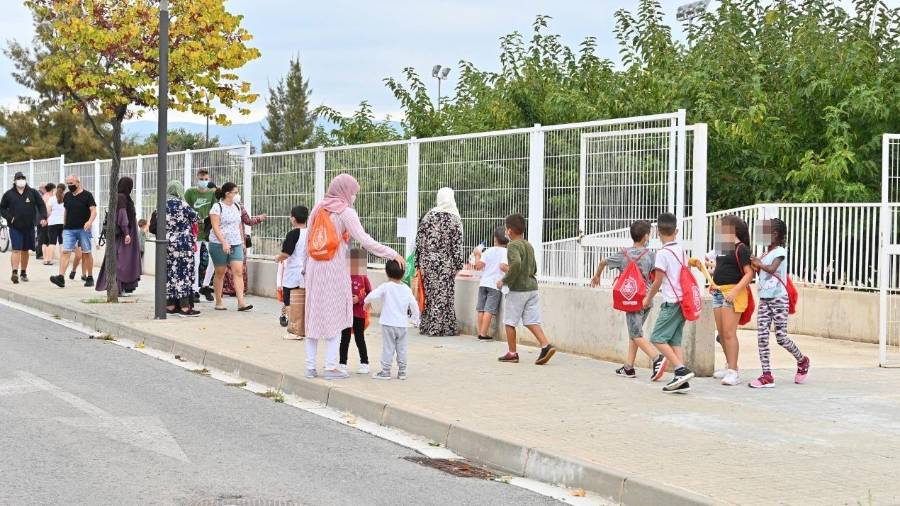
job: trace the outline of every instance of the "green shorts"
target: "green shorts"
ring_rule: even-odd
[[[683,328],[686,321],[679,303],[663,303],[658,316],[650,339],[652,343],[665,344],[675,347],[681,347],[683,338]]]
[[[214,266],[220,267],[225,266],[232,262],[243,262],[244,258],[244,252],[243,245],[232,245],[230,254],[225,253],[222,245],[217,243],[209,243],[209,247],[208,249],[210,257]]]

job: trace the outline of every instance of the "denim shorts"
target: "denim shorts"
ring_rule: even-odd
[[[719,289],[715,289],[711,291],[712,295],[712,305],[713,309],[723,308],[724,307],[733,308],[734,306],[733,302],[728,302],[725,300],[725,296],[723,292]]]
[[[232,262],[243,262],[244,258],[244,251],[242,245],[232,245],[230,253],[226,254],[222,245],[217,243],[209,243],[209,254],[214,266],[219,267],[225,266]]]
[[[650,307],[639,311],[626,313],[626,322],[630,338],[632,339],[643,338],[644,334],[643,328],[647,318],[648,318],[650,311]]]
[[[478,296],[476,307],[476,312],[485,312],[494,315],[498,313],[501,304],[502,294],[500,290],[487,287],[479,287]]]
[[[24,231],[11,227],[8,228],[12,251],[29,251],[35,249],[35,232],[33,227]]]
[[[83,253],[91,253],[92,234],[90,230],[78,229],[63,229],[63,251],[68,252],[73,252],[79,244]]]

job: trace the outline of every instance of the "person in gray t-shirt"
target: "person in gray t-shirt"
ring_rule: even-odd
[[[610,256],[600,261],[591,282],[591,286],[597,288],[600,284],[600,278],[606,268],[616,269],[623,273],[630,261],[636,261],[647,288],[652,284],[650,276],[654,268],[655,252],[647,250],[650,237],[651,226],[649,222],[640,220],[633,223],[630,228],[630,234],[634,242],[633,246]],[[616,374],[633,379],[636,375],[634,365],[638,349],[642,350],[653,362],[661,362],[659,351],[644,337],[643,327],[651,308],[646,308],[639,311],[626,313],[626,322],[630,338],[627,360],[622,367],[616,370]]]

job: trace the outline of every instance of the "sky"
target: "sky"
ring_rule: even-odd
[[[597,36],[600,55],[618,62],[618,49],[613,32],[615,23],[614,12],[621,8],[635,12],[639,0],[458,0],[450,1],[428,0],[334,0],[315,2],[296,0],[226,0],[227,9],[244,16],[243,24],[255,38],[250,44],[260,49],[262,57],[247,64],[239,73],[261,97],[248,117],[232,113],[228,116],[236,123],[259,121],[265,117],[264,106],[268,83],[277,81],[286,71],[290,57],[298,54],[312,90],[311,104],[325,104],[344,113],[353,112],[361,100],[368,100],[379,118],[389,115],[396,120],[402,117],[398,104],[382,81],[386,76],[401,77],[403,68],[413,65],[428,84],[434,98],[437,93],[437,85],[431,74],[432,66],[439,64],[453,68],[447,81],[442,83],[442,95],[454,87],[460,60],[472,61],[480,69],[496,70],[499,65],[499,37],[515,30],[528,36],[536,14],[552,15],[550,32],[561,34],[566,45],[575,46],[587,36]],[[29,10],[17,0],[2,0],[8,4],[0,21],[2,38],[30,42],[33,32]],[[13,64],[0,54],[0,107],[16,107],[17,96],[27,92],[8,77]],[[681,35],[680,23],[675,20],[676,7],[688,0],[661,0],[676,37]],[[202,118],[170,111],[170,120],[203,122]],[[889,0],[887,4],[898,5],[900,0]],[[151,112],[142,119],[156,119]]]

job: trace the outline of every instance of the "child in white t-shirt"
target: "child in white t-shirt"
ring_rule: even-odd
[[[387,380],[391,379],[391,368],[395,355],[398,366],[398,379],[405,380],[407,376],[408,329],[410,318],[417,326],[420,318],[419,308],[410,288],[402,282],[405,272],[396,260],[389,260],[384,267],[389,281],[382,284],[365,297],[365,310],[369,311],[373,302],[382,300],[381,320],[383,351],[381,360],[382,366],[382,371],[374,375],[373,379]]]
[[[482,271],[478,294],[476,309],[478,313],[478,340],[491,340],[494,338],[489,335],[493,317],[497,315],[500,308],[502,297],[501,291],[496,288],[498,282],[508,269],[507,252],[507,247],[509,240],[503,228],[497,228],[494,233],[493,242],[494,246],[482,252],[478,247],[472,253],[476,260],[475,268]]]
[[[298,291],[305,291],[302,260],[305,256],[307,231],[307,223],[309,212],[305,206],[296,206],[291,211],[290,221],[293,227],[291,231],[287,234],[282,246],[281,252],[275,256],[275,261],[281,264],[282,274],[280,280],[283,293],[283,306],[280,321],[281,327],[288,327],[288,318],[287,314],[290,304],[291,292],[297,294]]]

